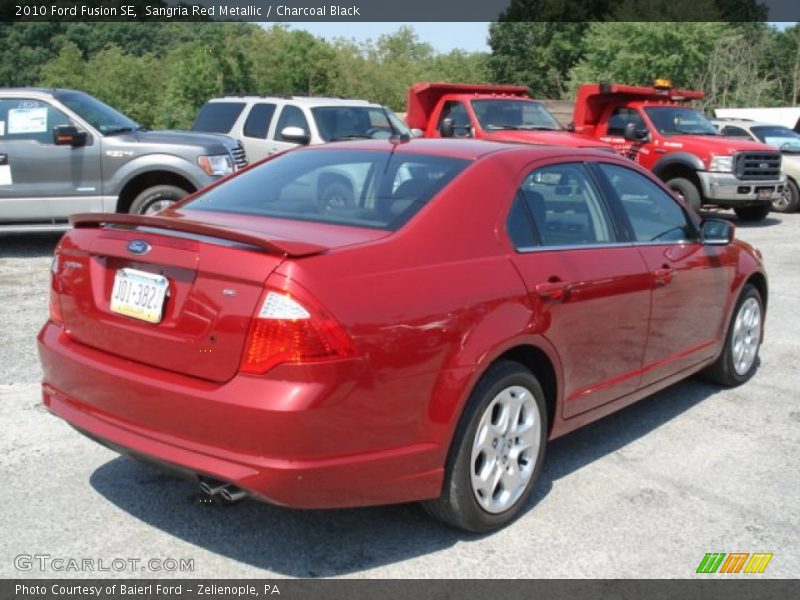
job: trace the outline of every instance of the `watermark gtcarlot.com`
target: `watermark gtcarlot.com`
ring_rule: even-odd
[[[18,571],[29,572],[69,572],[82,573],[111,572],[117,573],[128,572],[191,572],[195,570],[194,559],[178,558],[147,558],[125,557],[101,558],[55,556],[48,554],[20,554],[14,557],[14,566]]]

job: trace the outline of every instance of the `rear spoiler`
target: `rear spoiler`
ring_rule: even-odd
[[[106,226],[119,226],[144,227],[189,233],[235,242],[258,248],[269,253],[295,257],[307,256],[327,251],[327,247],[304,242],[280,239],[267,239],[260,235],[236,229],[180,218],[113,213],[81,213],[70,216],[69,221],[74,228],[100,228]]]

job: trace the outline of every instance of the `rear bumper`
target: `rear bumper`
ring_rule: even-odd
[[[781,196],[783,191],[783,187],[786,183],[785,175],[773,180],[755,180],[751,181],[741,180],[730,173],[704,172],[697,172],[701,183],[703,198],[713,203],[719,202],[727,206],[755,204],[768,202]],[[760,189],[769,190],[768,198],[759,197]]]
[[[84,433],[113,448],[175,467],[180,471],[230,482],[262,501],[298,508],[329,508],[406,502],[437,497],[442,485],[444,452],[438,443],[397,438],[403,427],[383,411],[364,409],[356,381],[360,363],[352,361],[307,367],[277,367],[268,379],[240,375],[222,385],[208,383],[112,357],[69,340],[62,328],[48,321],[38,337],[39,351],[44,371],[43,400],[48,409]],[[371,400],[377,402],[372,389]]]

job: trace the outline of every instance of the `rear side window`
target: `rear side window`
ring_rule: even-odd
[[[189,210],[204,210],[394,230],[404,224],[471,163],[466,159],[380,151],[346,150],[340,148],[289,152],[235,177],[229,181],[200,195],[182,207]]]
[[[253,138],[266,139],[270,124],[275,111],[276,105],[267,103],[260,103],[254,105],[251,109],[244,124],[243,131],[244,136]]]
[[[213,133],[229,133],[245,106],[244,102],[208,102],[201,109],[192,127],[193,131]]]
[[[534,170],[525,180],[519,191],[533,219],[542,246],[575,246],[608,243],[616,241],[611,219],[605,205],[593,183],[584,165],[579,163],[564,163],[544,167]]]
[[[691,225],[684,211],[674,198],[646,177],[628,168],[600,162],[599,167],[609,181],[621,202],[624,211],[631,225],[636,240],[640,242],[672,242],[696,239],[695,228]]]

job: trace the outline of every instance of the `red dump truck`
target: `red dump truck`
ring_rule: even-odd
[[[525,86],[435,83],[421,82],[410,87],[407,94],[407,106],[406,123],[413,129],[419,130],[424,137],[438,138],[469,137],[504,142],[611,149],[609,144],[571,133],[563,129],[558,122],[543,105],[530,97],[530,90]]]
[[[659,177],[679,196],[695,209],[708,205],[733,209],[741,220],[759,221],[768,215],[772,199],[781,195],[786,182],[781,170],[781,154],[770,146],[740,139],[722,136],[705,117],[691,106],[691,101],[704,98],[703,91],[673,89],[669,80],[657,80],[652,87],[614,84],[589,84],[580,86],[574,108],[572,129],[578,134],[610,144],[620,153],[639,163]]]

